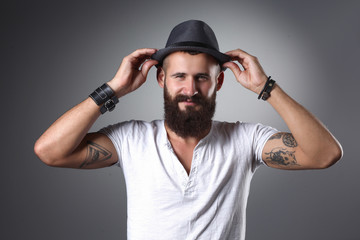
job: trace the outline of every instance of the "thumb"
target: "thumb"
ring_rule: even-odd
[[[154,60],[149,60],[147,61],[142,65],[141,70],[142,75],[146,78],[150,69],[155,65],[158,64],[158,61]]]

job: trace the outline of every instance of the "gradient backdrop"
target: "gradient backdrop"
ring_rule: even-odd
[[[351,240],[360,239],[359,228],[360,200],[358,147],[360,114],[359,109],[360,1],[259,1],[196,1],[130,0],[96,1],[38,1],[13,0],[3,4],[1,18],[2,34],[1,59],[1,101],[2,105],[1,122],[1,188],[0,239],[126,239],[126,189],[120,168],[115,167],[97,170],[58,169],[45,166],[33,153],[34,142],[49,125],[67,110],[84,99],[98,86],[112,78],[123,58],[137,48],[148,47],[163,48],[170,31],[176,24],[189,19],[200,19],[208,23],[216,31],[221,51],[241,48],[258,57],[267,74],[271,75],[288,93],[321,119],[343,145],[345,154],[342,160],[330,169],[318,171],[282,171],[263,167],[258,170],[253,178],[247,213],[247,240],[268,239],[317,240]],[[241,87],[237,82],[230,71],[226,71],[224,85],[218,95],[216,120],[261,122],[286,131],[286,126],[268,103],[256,100],[257,96]],[[153,68],[146,83],[135,92],[121,99],[116,110],[101,117],[93,127],[94,131],[109,124],[130,119],[150,120],[162,117],[162,92],[156,82]]]

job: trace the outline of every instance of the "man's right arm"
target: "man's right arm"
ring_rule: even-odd
[[[97,168],[109,166],[117,162],[118,158],[114,147],[111,141],[106,135],[99,133],[88,133],[89,129],[100,116],[100,107],[90,98],[88,98],[68,111],[52,124],[36,142],[34,149],[37,156],[45,163],[50,166],[76,168]],[[118,98],[119,98],[135,90],[143,84],[151,67],[158,63],[154,60],[148,60],[152,54],[157,51],[154,49],[139,49],[128,56],[124,58],[119,69],[114,77],[108,84],[113,90]]]

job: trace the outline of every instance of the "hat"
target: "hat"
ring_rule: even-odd
[[[178,51],[187,50],[197,51],[208,54],[212,56],[219,62],[220,66],[224,63],[231,60],[230,56],[227,55],[220,52],[217,40],[215,35],[213,31],[205,22],[198,20],[190,20],[183,22],[174,27],[170,34],[165,48],[159,50],[150,57],[160,63],[157,65],[161,65],[165,57],[171,53]]]

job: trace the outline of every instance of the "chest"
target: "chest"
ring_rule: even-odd
[[[186,171],[189,176],[191,168],[193,156],[195,145],[188,145],[176,143],[172,143],[172,146],[173,150],[179,161],[182,165]]]

